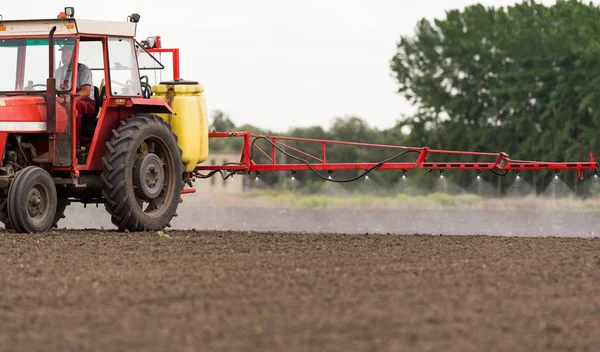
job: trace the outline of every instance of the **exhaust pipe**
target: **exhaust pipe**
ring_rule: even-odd
[[[55,25],[49,32],[49,73],[46,86],[47,94],[46,100],[47,114],[47,133],[56,133],[56,80],[54,77],[54,60],[55,62],[54,53],[54,34],[57,28]]]

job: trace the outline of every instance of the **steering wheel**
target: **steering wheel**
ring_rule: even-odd
[[[47,85],[45,84],[33,84],[35,85],[27,86],[24,88],[26,91],[31,91],[36,90],[33,88],[38,87],[43,87],[45,90],[47,87]]]

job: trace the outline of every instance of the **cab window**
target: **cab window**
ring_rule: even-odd
[[[142,96],[139,73],[133,39],[125,38],[108,38],[108,45],[109,68],[110,82],[110,91],[113,96],[129,96],[140,97]]]
[[[79,63],[86,65],[92,73],[94,86],[101,87],[105,77],[104,72],[104,61],[102,40],[97,38],[82,38],[79,48]]]

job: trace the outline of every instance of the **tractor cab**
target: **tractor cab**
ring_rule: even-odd
[[[44,156],[58,167],[89,164],[88,156],[100,118],[100,111],[110,105],[128,104],[131,99],[148,99],[151,93],[148,81],[142,82],[137,58],[141,52],[151,57],[134,39],[137,23],[139,16],[130,16],[131,20],[127,22],[118,22],[83,20],[73,18],[74,9],[68,7],[57,19],[45,20],[0,21],[0,96],[4,97],[3,104],[13,106],[17,103],[21,108],[12,110],[27,109],[38,113],[25,115],[21,124],[24,130],[56,132],[61,153],[51,153]],[[14,111],[0,110],[0,130],[14,122]],[[54,86],[48,89],[48,78],[54,78]],[[88,104],[82,109],[79,100],[85,100]],[[153,69],[161,69],[160,64],[155,60],[159,65],[154,65]],[[47,111],[55,104],[55,111]],[[75,141],[70,135],[75,132]],[[162,112],[169,109],[163,106]]]

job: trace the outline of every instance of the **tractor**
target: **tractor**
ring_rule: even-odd
[[[74,8],[68,7],[56,19],[4,21],[0,15],[0,154],[2,158],[0,169],[0,220],[6,228],[22,233],[39,233],[56,227],[70,202],[104,204],[114,225],[121,231],[147,231],[161,230],[169,226],[182,200],[181,195],[194,192],[192,181],[220,174],[225,179],[234,175],[267,172],[287,172],[312,171],[326,182],[350,182],[365,176],[373,170],[395,170],[404,173],[414,169],[436,170],[442,173],[447,170],[489,171],[501,176],[511,172],[576,170],[581,180],[586,170],[593,171],[597,178],[598,164],[591,152],[589,161],[567,162],[551,162],[510,159],[508,153],[437,150],[428,148],[275,136],[264,136],[246,132],[209,131],[204,89],[200,83],[181,79],[179,71],[179,49],[163,48],[159,35],[136,41],[136,31],[140,16],[133,13],[123,22],[74,19]],[[346,163],[334,162],[327,156],[328,146],[342,145],[360,148],[382,148],[395,154],[379,162]],[[209,138],[242,138],[243,143],[239,162],[201,164],[208,158]],[[160,60],[163,53],[172,55],[172,79],[150,84],[148,70],[164,72],[166,61]],[[359,176],[345,180],[334,179],[330,174],[342,170],[363,171]],[[317,145],[318,155],[302,149],[299,144]],[[398,160],[410,154],[417,157],[414,161]]]
[[[121,231],[139,231],[160,230],[168,227],[176,212],[186,183],[191,185],[190,174],[198,163],[206,159],[208,151],[207,116],[202,86],[196,82],[183,81],[179,78],[151,86],[142,70],[165,68],[149,51],[160,51],[160,36],[139,43],[135,37],[140,15],[134,13],[122,22],[75,19],[73,8],[68,7],[54,19],[5,21],[0,16],[0,154],[2,158],[0,170],[0,220],[6,228],[21,233],[43,232],[57,226],[67,206],[72,202],[104,204],[114,225]],[[81,109],[77,101],[83,97],[78,91],[78,70],[82,69],[84,64],[94,77],[87,100],[92,109]],[[63,51],[71,47],[70,59]],[[153,63],[141,68],[143,60]]]

